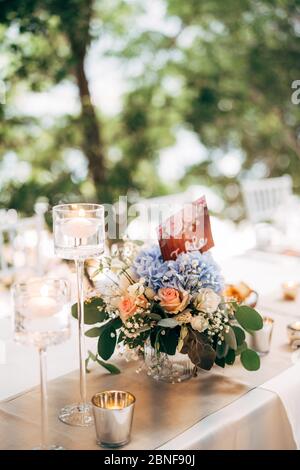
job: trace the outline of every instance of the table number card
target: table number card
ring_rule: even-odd
[[[214,246],[211,230],[210,219],[205,197],[204,196],[190,204],[186,204],[183,209],[170,217],[162,224],[159,226],[158,231],[159,244],[164,261],[171,260],[175,260],[179,254],[183,252],[198,251],[203,252],[207,251]]]

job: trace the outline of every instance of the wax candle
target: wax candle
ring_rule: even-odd
[[[49,317],[54,315],[59,312],[60,307],[58,303],[55,299],[51,297],[39,296],[32,296],[28,301],[26,308],[26,315],[33,317]]]
[[[263,328],[259,330],[252,333],[250,340],[252,348],[261,355],[267,354],[269,352],[270,348],[271,341],[274,322],[273,318],[267,317],[263,317]]]
[[[290,345],[295,349],[300,346],[300,321],[296,321],[292,323],[287,325],[287,330],[289,342]]]
[[[283,291],[283,296],[284,300],[292,301],[296,300],[298,293],[299,287],[299,283],[293,281],[290,281],[283,283],[282,287]]]
[[[63,234],[69,237],[76,238],[88,238],[96,233],[99,225],[98,219],[90,219],[83,217],[72,217],[74,218],[67,219],[63,222],[62,229]]]

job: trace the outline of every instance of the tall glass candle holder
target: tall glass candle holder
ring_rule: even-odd
[[[70,335],[70,288],[69,284],[66,280],[46,279],[37,279],[26,283],[16,284],[12,288],[14,304],[14,333],[15,341],[21,344],[34,346],[39,350],[40,364],[41,415],[41,442],[40,446],[35,448],[37,450],[59,450],[63,448],[58,445],[50,445],[48,438],[48,417],[47,392],[46,350],[48,346],[56,345],[68,339]]]
[[[80,402],[78,403],[65,406],[61,411],[59,415],[60,420],[68,424],[76,426],[88,426],[93,423],[93,414],[91,404],[87,402],[85,360],[86,356],[85,349],[84,322],[84,263],[86,259],[96,257],[102,254],[104,250],[105,235],[104,212],[104,207],[97,204],[64,204],[53,207],[53,225],[55,253],[61,258],[75,261],[77,277],[77,294],[79,338],[80,378]]]

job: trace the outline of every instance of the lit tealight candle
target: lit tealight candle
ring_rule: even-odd
[[[300,346],[300,321],[296,321],[292,323],[287,325],[287,330],[289,342],[290,345],[295,349]]]
[[[26,308],[26,314],[31,317],[49,317],[54,315],[58,312],[60,308],[58,302],[54,298],[42,296],[32,296],[28,301]]]
[[[87,218],[84,210],[80,209],[78,212],[78,216],[69,218],[65,220],[62,226],[62,233],[69,237],[81,239],[79,238],[88,238],[96,233],[99,225],[99,220],[95,218]]]
[[[292,301],[296,300],[298,294],[299,288],[299,283],[292,281],[282,283],[283,295],[284,300]]]

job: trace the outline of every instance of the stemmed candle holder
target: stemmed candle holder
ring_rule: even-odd
[[[59,450],[64,449],[58,445],[50,445],[48,441],[48,417],[47,394],[46,347],[58,344],[68,339],[70,335],[70,289],[69,284],[66,280],[44,279],[37,279],[25,283],[15,284],[12,289],[14,304],[14,337],[16,342],[26,345],[33,345],[39,350],[40,364],[41,413],[41,435],[42,437],[40,446],[35,448],[37,450]]]
[[[104,210],[103,206],[96,204],[64,204],[53,207],[53,225],[55,253],[61,258],[75,261],[77,277],[77,293],[78,315],[79,339],[80,377],[80,402],[78,403],[65,406],[60,412],[59,419],[68,424],[76,426],[88,426],[93,423],[93,414],[91,404],[87,402],[85,360],[86,356],[85,349],[84,322],[84,263],[86,259],[95,257],[101,255],[104,250],[105,233],[104,216]]]

